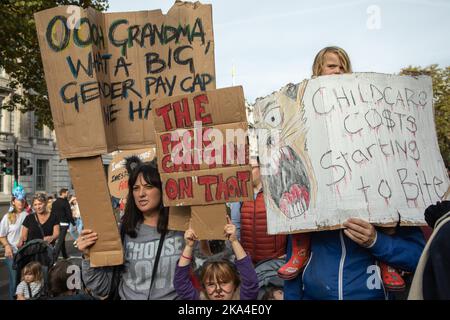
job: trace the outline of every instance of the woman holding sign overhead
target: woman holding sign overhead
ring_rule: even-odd
[[[388,295],[377,265],[380,261],[406,271],[414,271],[424,246],[424,238],[419,228],[413,227],[397,227],[394,233],[380,232],[370,223],[358,218],[352,218],[345,222],[343,230],[325,231],[291,236],[288,243],[287,264],[280,269],[279,274],[286,278],[284,291],[285,299],[291,300],[296,299],[338,300],[349,299],[387,299]],[[317,54],[313,66],[313,77],[325,75],[338,75],[352,72],[350,60],[346,52],[338,47],[326,47]],[[304,274],[297,276],[302,269]]]
[[[177,261],[181,253],[183,244],[183,233],[168,230],[168,208],[164,208],[162,200],[162,184],[155,160],[149,163],[142,163],[139,158],[133,156],[127,160],[126,166],[129,174],[129,190],[126,207],[121,226],[121,233],[125,254],[123,266],[113,267],[91,268],[89,262],[89,248],[98,240],[98,234],[91,230],[83,230],[78,240],[78,249],[83,252],[82,273],[86,286],[90,289],[94,296],[111,299],[136,300],[169,300],[176,299],[177,295],[173,286],[173,278]]]

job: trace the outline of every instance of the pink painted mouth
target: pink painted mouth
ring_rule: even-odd
[[[293,219],[306,214],[310,205],[311,195],[311,184],[309,180],[308,171],[300,156],[289,146],[284,146],[274,153],[271,159],[271,167],[273,170],[267,176],[269,186],[270,196],[283,214],[289,219]]]
[[[299,186],[298,184],[293,184],[290,188],[290,192],[284,192],[279,202],[279,206],[284,215],[289,218],[292,218],[304,215],[309,206],[310,197],[307,188],[303,186]]]

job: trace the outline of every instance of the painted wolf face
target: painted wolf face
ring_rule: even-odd
[[[265,195],[270,203],[289,219],[296,218],[305,215],[315,194],[315,184],[312,169],[305,148],[305,132],[302,104],[297,98],[299,92],[303,93],[304,83],[295,85],[289,84],[277,92],[263,98],[257,99],[254,106],[258,139],[259,154],[261,163],[261,171],[265,191]]]

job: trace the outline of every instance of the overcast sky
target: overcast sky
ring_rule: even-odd
[[[436,63],[442,66],[450,66],[450,0],[341,0],[280,0],[276,1],[258,0],[208,0],[201,3],[211,3],[213,7],[217,88],[232,86],[232,69],[234,64],[236,72],[234,84],[243,85],[246,96],[250,103],[257,97],[269,94],[290,82],[296,83],[311,76],[311,65],[315,55],[321,48],[330,45],[342,46],[350,55],[354,71],[360,72],[367,71],[390,73],[397,73],[403,66],[425,66]],[[111,12],[131,11],[161,9],[165,14],[175,1],[168,0],[109,0]]]

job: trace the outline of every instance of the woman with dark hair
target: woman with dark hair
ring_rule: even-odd
[[[168,208],[164,207],[162,199],[162,184],[155,160],[149,163],[142,163],[138,157],[132,157],[127,160],[126,165],[129,175],[128,185],[129,189],[125,211],[122,221],[120,231],[124,249],[124,265],[116,267],[109,267],[91,268],[89,261],[89,249],[98,240],[98,235],[92,230],[83,230],[78,240],[78,249],[83,252],[82,273],[86,286],[94,296],[111,299],[118,298],[125,300],[167,300],[176,299],[177,295],[173,286],[173,278],[177,261],[182,251],[183,239],[183,232],[168,231]]]

